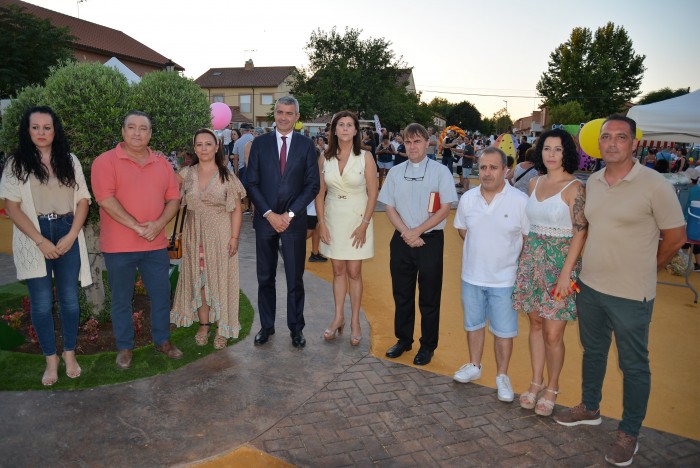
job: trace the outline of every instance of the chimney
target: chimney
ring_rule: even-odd
[[[253,70],[254,66],[253,61],[252,59],[248,59],[245,63],[244,69],[247,70]]]

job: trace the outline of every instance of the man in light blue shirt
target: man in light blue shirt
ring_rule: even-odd
[[[403,138],[408,160],[395,166],[390,170],[379,195],[379,201],[385,204],[388,219],[396,229],[390,244],[390,267],[395,308],[395,335],[399,341],[386,352],[388,358],[396,358],[412,348],[415,317],[415,290],[418,283],[421,320],[420,348],[413,362],[416,366],[429,364],[438,344],[440,305],[442,285],[444,240],[443,229],[452,204],[458,200],[452,176],[446,166],[427,158],[429,133],[422,125],[414,123],[405,127]]]

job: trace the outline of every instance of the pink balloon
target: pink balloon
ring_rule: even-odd
[[[215,102],[210,105],[211,112],[212,126],[213,130],[221,130],[225,128],[230,123],[232,116],[231,110],[228,105],[221,102]]]

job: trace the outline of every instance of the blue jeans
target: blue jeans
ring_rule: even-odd
[[[43,355],[48,356],[56,354],[56,348],[54,322],[52,313],[53,299],[53,287],[55,282],[56,292],[60,308],[61,327],[64,351],[74,351],[76,344],[80,312],[78,300],[78,279],[80,267],[80,257],[77,238],[69,251],[55,260],[45,259],[47,275],[39,278],[33,278],[26,280],[31,304],[31,320],[39,341]],[[63,218],[54,220],[39,219],[40,231],[45,238],[55,244],[70,231],[73,221],[73,214]]]
[[[157,345],[161,345],[169,339],[170,335],[169,323],[170,313],[170,284],[168,275],[169,263],[168,251],[164,248],[158,250],[134,252],[104,253],[104,257],[108,273],[109,283],[112,295],[111,314],[114,333],[118,350],[133,349],[134,345],[134,329],[132,303],[136,273],[138,269],[151,302],[151,315],[152,341]]]

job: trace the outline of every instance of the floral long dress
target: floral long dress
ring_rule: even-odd
[[[239,315],[239,258],[237,253],[229,258],[228,251],[228,244],[232,234],[231,214],[236,208],[236,201],[246,197],[246,192],[238,178],[230,172],[228,182],[222,183],[218,172],[209,182],[204,191],[200,191],[197,166],[184,168],[181,172],[183,179],[183,202],[188,207],[183,232],[183,257],[170,320],[179,327],[186,327],[199,320],[197,311],[202,304],[202,296],[201,291],[204,286],[207,303],[210,307],[209,323],[218,323],[219,334],[227,338],[237,338],[240,330]]]

